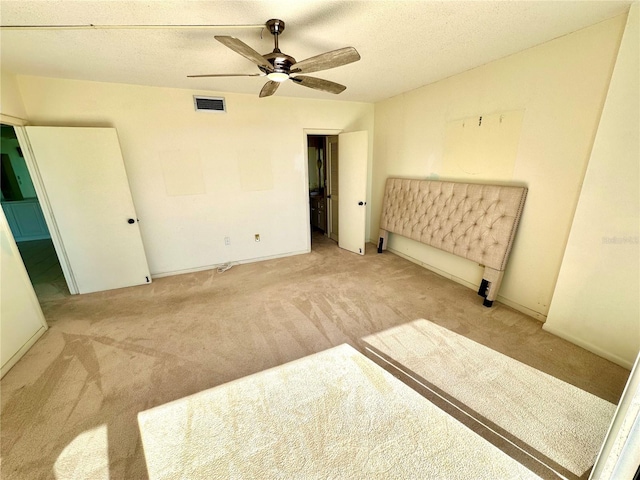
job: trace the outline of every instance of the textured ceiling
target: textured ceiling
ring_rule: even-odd
[[[282,51],[300,60],[331,50],[347,46],[355,46],[362,58],[360,62],[311,75],[347,85],[347,90],[337,96],[285,82],[275,95],[284,96],[376,102],[476,67],[626,12],[631,1],[401,1],[395,0],[363,1],[291,0],[269,1],[85,1],[81,0],[15,1],[1,0],[0,5],[1,25],[156,25],[160,24],[255,25],[274,17],[284,20],[287,27],[279,40]],[[254,77],[203,79],[187,79],[188,74],[219,73],[259,73],[256,66],[213,39],[213,35],[233,35],[263,54],[273,50],[273,36],[259,28],[166,29],[13,30],[1,28],[1,69],[20,74],[216,91],[258,94],[265,79]]]

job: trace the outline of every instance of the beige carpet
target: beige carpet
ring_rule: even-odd
[[[551,466],[560,465],[579,477],[592,467],[608,428],[615,409],[614,405],[591,394],[501,354],[426,320],[422,319],[363,338],[367,348],[387,359],[427,385],[435,387],[449,396],[461,407],[492,427],[496,426],[502,432],[521,440],[520,444],[544,460],[550,459]]]
[[[475,434],[348,345],[343,345],[144,412],[138,415],[149,475],[153,480],[194,479],[256,479],[279,478],[312,479],[342,478],[349,479],[525,479],[538,477],[480,437]]]
[[[312,253],[239,266],[221,274],[214,270],[157,279],[150,285],[79,296],[43,298],[43,311],[51,328],[1,381],[0,447],[2,480],[87,478],[79,473],[86,464],[81,455],[95,456],[89,445],[100,451],[111,479],[145,479],[147,474],[137,418],[139,412],[344,343],[357,348],[361,337],[424,317],[610,401],[617,402],[630,372],[542,330],[539,322],[497,302],[492,309],[483,308],[476,292],[440,277],[391,253],[377,255],[374,245],[368,245],[365,257],[345,252],[324,237],[314,236]]]

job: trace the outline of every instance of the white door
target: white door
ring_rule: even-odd
[[[34,157],[35,164],[42,183],[71,272],[79,293],[87,293],[149,283],[151,279],[116,131],[111,128],[39,127],[26,127],[26,132]]]
[[[327,137],[327,178],[328,182],[327,189],[328,193],[327,198],[328,228],[327,229],[329,237],[338,242],[339,236],[339,170],[338,136]]]
[[[0,276],[2,280],[2,286],[0,290],[0,355],[1,363],[0,376],[4,375],[21,357],[29,348],[47,329],[47,325],[19,252],[2,209],[0,207]]]
[[[338,149],[339,153],[339,209],[339,247],[363,255],[365,254],[366,199],[368,143],[368,134],[365,130],[357,132],[345,133],[339,135]]]

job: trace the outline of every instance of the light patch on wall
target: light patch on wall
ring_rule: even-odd
[[[518,110],[486,115],[479,115],[449,122],[446,127],[444,155],[441,176],[455,178],[461,177],[494,180],[512,180],[524,114],[524,110]]]
[[[260,191],[273,189],[273,177],[271,157],[260,150],[248,150],[239,153],[238,162],[239,175],[242,191]]]
[[[166,192],[168,196],[197,195],[206,193],[200,155],[197,150],[173,150],[161,153],[161,160]]]

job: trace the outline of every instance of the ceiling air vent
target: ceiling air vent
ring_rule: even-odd
[[[223,112],[226,112],[225,98],[221,97],[212,97],[194,96],[194,100],[195,110],[198,111]]]

